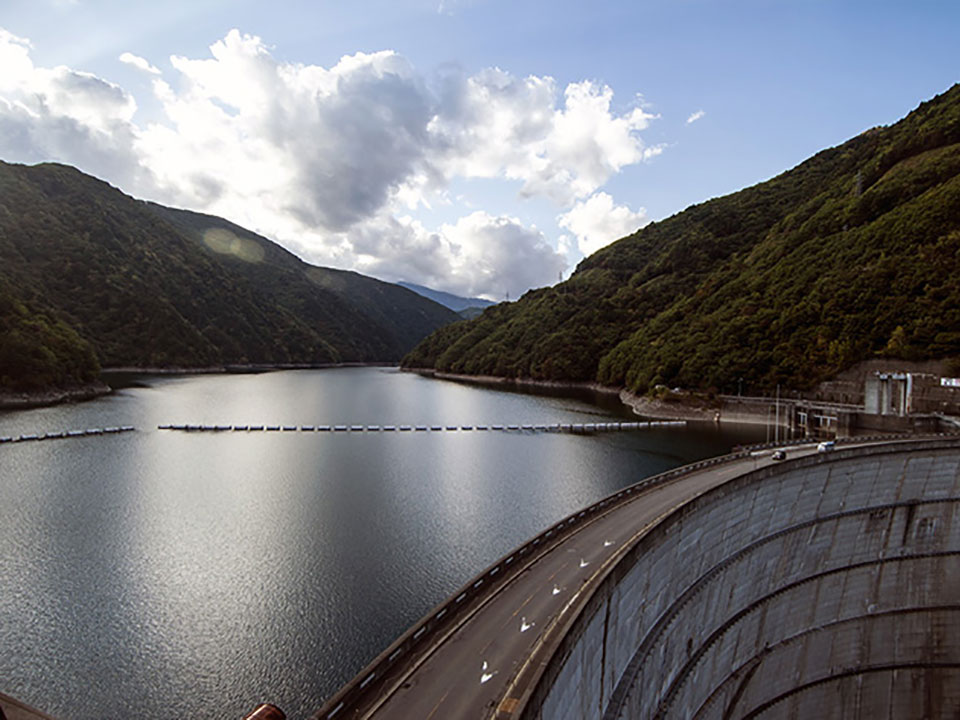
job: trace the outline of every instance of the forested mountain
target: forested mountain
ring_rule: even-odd
[[[489,308],[478,318],[441,328],[403,359],[407,367],[431,367],[450,372],[552,380],[595,381],[643,392],[658,384],[734,392],[741,377],[746,388],[769,389],[778,383],[802,389],[863,359],[883,355],[916,360],[960,355],[960,84],[890,126],[870,130],[837,147],[825,151],[767,182],[697,205],[608,246],[582,261],[568,282],[530,292],[516,302]]]
[[[0,162],[0,387],[28,389],[81,382],[97,374],[98,362],[104,366],[193,367],[255,363],[310,363],[397,360],[429,332],[457,318],[457,314],[409,290],[354,273],[310,266],[270,241],[219,218],[164,207],[132,199],[111,186],[70,167],[48,164],[29,167]]]

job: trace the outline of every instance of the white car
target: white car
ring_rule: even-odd
[[[833,451],[835,448],[835,441],[825,441],[818,444],[817,451],[822,453],[827,452]]]

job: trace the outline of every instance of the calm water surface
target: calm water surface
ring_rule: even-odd
[[[729,449],[735,443],[762,440],[763,428],[677,428],[584,436],[524,433],[187,433],[156,430],[157,424],[500,424],[589,422],[629,418],[620,407],[565,398],[502,392],[374,368],[151,379],[91,403],[0,414],[0,436],[133,424],[135,434],[0,445],[0,689],[64,720],[189,717],[237,720],[262,700],[279,704],[291,718],[304,718],[398,635],[483,567],[564,515],[652,474]]]

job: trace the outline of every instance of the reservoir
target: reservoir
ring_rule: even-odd
[[[274,702],[292,718],[305,718],[404,630],[484,567],[563,516],[657,472],[729,450],[733,444],[763,441],[764,428],[703,425],[588,434],[476,430],[476,426],[635,421],[616,400],[508,392],[426,378],[388,368],[347,368],[234,375],[144,377],[109,396],[86,403],[0,414],[0,437],[133,425],[135,432],[0,444],[0,689],[63,720],[188,717],[238,720],[260,702]],[[157,429],[166,424],[279,426],[279,431],[191,433]],[[411,426],[409,431],[376,432],[348,430],[373,425]],[[311,432],[300,428],[339,425],[348,431]]]

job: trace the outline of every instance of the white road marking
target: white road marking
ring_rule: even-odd
[[[589,562],[583,559],[581,559],[579,567],[582,568],[584,568],[589,565]]]
[[[480,682],[482,685],[491,679],[496,675],[498,671],[491,672],[487,672],[488,668],[488,663],[484,660],[482,668],[483,671],[481,675]]]
[[[527,623],[525,617],[522,617],[521,622],[520,631],[521,633],[525,632],[529,629],[535,625],[535,623]]]
[[[606,540],[605,542],[604,540],[604,547],[608,547],[614,544],[613,541]]]
[[[556,585],[555,584],[552,591],[552,595],[556,595],[560,593],[561,589]]]

